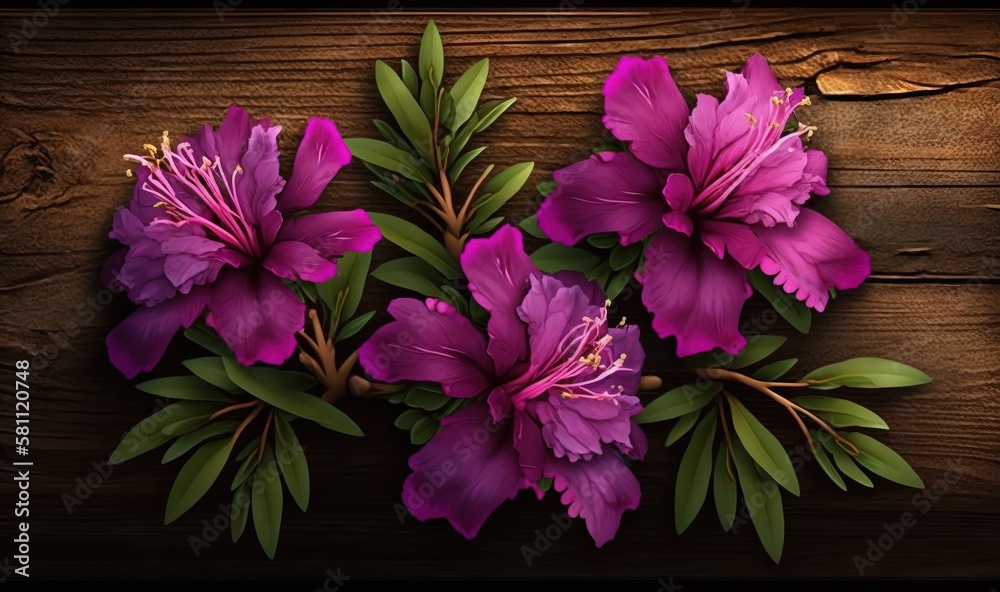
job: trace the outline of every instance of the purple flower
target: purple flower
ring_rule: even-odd
[[[598,547],[614,537],[624,510],[638,507],[640,487],[621,455],[640,459],[646,452],[646,439],[631,417],[642,409],[636,396],[644,357],[636,325],[608,326],[607,302],[598,285],[573,272],[542,274],[524,253],[520,232],[506,225],[489,238],[469,241],[460,260],[474,297],[490,314],[486,336],[452,306],[437,300],[393,299],[388,310],[395,320],[380,328],[359,350],[361,363],[379,381],[409,380],[439,382],[447,395],[472,400],[455,413],[442,419],[440,431],[408,461],[413,472],[404,482],[403,499],[411,514],[421,520],[444,517],[465,537],[473,538],[492,511],[522,489],[531,488],[541,499],[540,478],[551,478],[570,516],[582,516]]]
[[[618,232],[621,244],[635,243],[654,233],[646,249],[643,269],[635,276],[643,285],[642,302],[654,314],[653,327],[660,337],[677,336],[677,354],[683,357],[718,347],[735,354],[747,344],[737,327],[743,303],[752,293],[745,270],[759,268],[788,292],[818,311],[824,311],[830,288],[845,289],[859,286],[870,272],[869,256],[829,219],[802,206],[812,194],[826,195],[827,158],[820,150],[804,149],[801,136],[810,136],[814,128],[800,125],[798,131],[783,136],[783,129],[798,105],[809,103],[802,88],[782,89],[763,56],[754,55],[740,74],[727,73],[724,100],[701,94],[690,113],[662,58],[623,57],[605,84],[605,125],[619,140],[631,142],[629,152],[606,152],[554,172],[557,184],[537,213],[539,226],[555,241],[573,245],[588,234]]]
[[[104,281],[123,286],[131,300],[143,306],[110,332],[106,341],[112,363],[129,378],[154,368],[178,328],[189,326],[207,310],[206,322],[215,329],[245,366],[259,361],[279,365],[295,350],[295,333],[304,327],[305,306],[283,280],[323,281],[335,275],[336,259],[348,251],[369,251],[381,236],[363,210],[294,216],[295,212],[313,204],[339,169],[352,158],[332,120],[310,118],[287,183],[279,173],[277,136],[281,129],[266,119],[255,121],[242,109],[234,105],[217,131],[208,125],[173,148],[164,131],[160,155],[152,144],[144,146],[149,156],[125,155],[125,159],[143,165],[134,171],[138,179],[131,202],[115,211],[111,237],[126,245],[105,264]]]

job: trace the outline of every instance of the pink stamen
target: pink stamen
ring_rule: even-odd
[[[618,387],[618,392],[598,392],[589,386],[605,380],[617,372],[632,370],[624,366],[624,354],[609,364],[602,363],[602,352],[612,344],[613,337],[607,333],[607,309],[603,306],[596,318],[584,317],[580,323],[570,328],[551,354],[542,364],[532,367],[528,375],[521,379],[511,403],[521,410],[530,400],[544,395],[553,389],[562,391],[562,396],[568,398],[584,398],[598,400],[610,400],[617,405],[622,388]]]

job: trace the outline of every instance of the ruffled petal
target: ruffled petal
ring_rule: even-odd
[[[660,227],[659,219],[667,210],[662,194],[666,174],[648,166],[627,152],[605,152],[553,172],[557,185],[543,202],[537,214],[539,227],[554,241],[570,245],[575,244],[588,235],[606,232],[618,233],[622,244],[630,244],[643,239]]]
[[[545,475],[554,479],[553,486],[556,491],[562,492],[561,502],[567,506],[569,516],[583,518],[596,546],[600,547],[615,536],[622,516],[626,510],[637,509],[640,499],[640,487],[637,480],[620,455],[612,450],[608,450],[585,461],[571,462],[565,458],[553,459],[546,465]]]
[[[774,275],[774,283],[783,287],[785,291],[820,312],[824,310],[829,298],[829,288],[849,289],[858,287],[871,272],[869,255],[834,223],[815,211],[805,208],[800,211],[794,227],[779,225],[770,228],[760,225],[752,227],[767,251],[760,265],[760,270],[769,275]]]
[[[619,140],[631,142],[630,149],[640,160],[656,168],[672,170],[684,169],[687,146],[684,141],[683,132],[689,113],[688,106],[672,78],[666,60],[659,56],[648,59],[626,56],[620,59],[614,71],[607,79],[604,86],[605,108],[604,124]]]
[[[449,304],[430,298],[424,302],[414,299],[402,298],[393,300],[387,310],[395,320],[379,328],[359,349],[360,363],[376,380],[394,382],[403,380],[428,381],[441,384],[445,393],[454,397],[465,398],[474,396],[491,386],[487,377],[492,375],[492,364],[486,349],[486,340],[465,316],[461,315]]]
[[[277,236],[278,241],[297,241],[311,246],[324,257],[329,258],[339,257],[350,251],[357,252],[369,252],[381,238],[381,233],[364,210],[356,209],[349,211],[339,211],[295,216],[285,220],[283,225]]]
[[[294,280],[302,280],[317,283],[321,283],[334,276],[336,272],[336,264],[323,256],[311,246],[297,241],[279,241],[272,246],[262,265],[279,277]]]
[[[745,346],[745,339],[738,329],[739,316],[744,302],[752,293],[745,271],[738,262],[730,258],[720,259],[699,241],[666,229],[654,237],[646,250],[643,270],[635,275],[643,286],[642,295],[643,305],[654,315],[652,326],[660,337],[674,336],[678,338],[677,355],[682,357],[719,347],[734,355]]]
[[[404,482],[402,495],[404,504],[413,516],[421,521],[436,518],[446,518],[459,533],[469,539],[474,538],[490,514],[506,500],[514,498],[523,485],[523,475],[516,450],[512,443],[510,425],[495,425],[485,404],[474,403],[441,420],[441,428],[427,444],[409,459],[409,466],[413,471]]]
[[[334,122],[328,119],[310,118],[306,126],[304,135],[296,153],[292,172],[279,198],[278,207],[283,212],[295,211],[309,207],[315,203],[325,188],[341,168],[350,163],[351,155]]]
[[[257,268],[244,269],[227,269],[213,285],[214,291],[206,321],[208,325],[214,328],[232,350],[241,364],[249,366],[257,362],[279,366],[292,354],[297,346],[295,334],[304,327],[305,315],[305,306],[290,288],[271,272]]]
[[[477,302],[490,313],[488,332],[490,336],[488,351],[494,361],[497,375],[503,375],[517,362],[526,358],[526,345],[525,326],[518,317],[516,310],[528,290],[530,277],[539,273],[536,266],[524,252],[522,234],[512,226],[504,225],[489,238],[469,240],[461,256],[461,265],[469,281],[469,288]]]
[[[201,316],[209,298],[209,288],[199,287],[184,295],[178,295],[155,306],[143,306],[134,312],[108,334],[106,341],[110,359],[114,366],[128,378],[132,378],[139,373],[151,370],[159,361],[177,330],[183,327],[188,327]]]

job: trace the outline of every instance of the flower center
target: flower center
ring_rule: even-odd
[[[795,105],[791,105],[790,100],[793,90],[787,87],[784,92],[776,91],[771,98],[766,126],[750,113],[744,113],[751,125],[751,136],[747,150],[741,159],[732,167],[699,192],[694,201],[695,207],[702,214],[709,215],[716,211],[747,176],[757,170],[768,157],[779,149],[792,138],[805,135],[808,139],[817,128],[800,124],[797,132],[782,136],[785,124],[798,106],[810,104],[808,96],[804,98]],[[789,146],[788,151],[794,150]]]
[[[218,155],[214,162],[205,157],[198,164],[193,150],[188,142],[178,144],[176,150],[171,149],[167,131],[162,135],[161,156],[157,157],[157,148],[150,144],[143,145],[150,155],[124,155],[124,160],[136,162],[147,168],[149,175],[142,188],[161,200],[154,205],[164,209],[166,217],[154,220],[151,224],[171,224],[177,227],[189,223],[198,225],[221,241],[251,256],[259,257],[261,253],[260,242],[254,229],[245,217],[236,193],[236,175],[244,173],[239,165],[227,178]],[[131,176],[131,169],[126,173]]]
[[[512,404],[522,410],[528,401],[543,395],[553,389],[560,389],[564,398],[584,398],[610,401],[618,405],[617,399],[623,390],[621,385],[609,385],[605,379],[620,371],[630,371],[624,365],[626,357],[624,353],[609,363],[605,363],[603,353],[614,340],[607,330],[607,306],[611,305],[608,299],[596,318],[583,317],[580,323],[572,327],[554,349],[547,360],[533,369],[526,380],[527,384],[512,396]],[[624,317],[619,326],[625,323]]]

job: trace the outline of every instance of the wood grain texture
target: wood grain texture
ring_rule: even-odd
[[[308,116],[335,117],[345,135],[373,135],[372,117],[385,117],[374,86],[373,61],[415,57],[426,14],[270,15],[207,12],[200,15],[61,13],[16,52],[0,46],[0,258],[0,366],[9,377],[14,360],[54,352],[54,359],[33,374],[33,575],[54,577],[322,579],[328,567],[356,577],[484,576],[753,577],[858,576],[853,559],[905,512],[917,513],[917,522],[866,576],[996,577],[1000,539],[1000,378],[996,373],[1000,352],[1000,195],[1000,18],[997,13],[916,12],[891,31],[891,14],[873,12],[668,10],[653,12],[434,16],[445,38],[449,76],[484,56],[492,59],[486,98],[519,97],[509,114],[480,138],[492,163],[536,162],[535,184],[602,143],[600,85],[621,54],[666,55],[684,94],[718,93],[723,70],[737,68],[754,50],[765,53],[783,82],[806,85],[815,103],[802,118],[820,127],[813,144],[829,154],[831,195],[814,201],[872,254],[875,277],[865,287],[839,296],[808,337],[794,336],[785,348],[804,369],[855,355],[880,355],[915,365],[935,377],[935,383],[916,389],[858,394],[893,426],[887,442],[911,462],[930,488],[947,489],[926,513],[914,491],[879,482],[875,490],[834,490],[811,462],[801,470],[802,498],[786,500],[787,546],[781,566],[771,564],[748,525],[725,535],[708,509],[681,538],[673,533],[673,480],[680,451],[661,447],[669,425],[653,425],[649,461],[635,466],[643,487],[643,507],[626,515],[618,538],[598,551],[579,520],[529,567],[521,554],[562,510],[554,496],[539,503],[522,496],[498,510],[475,541],[466,541],[441,522],[400,524],[394,509],[412,446],[390,423],[399,409],[373,401],[346,401],[343,406],[368,434],[360,441],[306,428],[300,436],[309,453],[314,503],[306,516],[287,505],[277,560],[268,563],[250,536],[234,547],[226,534],[196,557],[187,544],[227,500],[217,491],[169,528],[162,525],[162,508],[178,464],[161,466],[155,453],[114,469],[70,515],[63,502],[109,453],[125,430],[153,410],[154,401],[133,388],[108,364],[102,338],[132,307],[123,297],[101,291],[96,274],[114,245],[106,237],[113,208],[131,195],[121,156],[167,131],[181,133],[219,118],[233,101],[282,124],[286,165]],[[343,170],[323,199],[323,208],[362,207],[401,214],[395,201],[372,188],[363,166]],[[670,353],[673,345],[645,336],[649,369],[676,385],[687,378]],[[1,380],[0,439],[11,456],[13,404],[9,381]],[[506,210],[513,220],[532,214],[536,198],[525,190]],[[179,360],[195,351],[180,339],[157,375],[180,371]],[[372,279],[363,308],[383,308],[392,291]],[[20,13],[0,13],[0,42],[20,26]],[[637,298],[626,298],[622,312],[649,326]],[[13,489],[4,464],[0,505],[13,504]],[[774,408],[750,402],[763,418],[788,423]],[[766,318],[762,304],[753,300],[745,317]],[[4,510],[0,524],[9,533],[12,517]],[[383,245],[377,260],[398,254]],[[797,442],[791,424],[783,440]],[[780,321],[772,330],[791,336]]]

